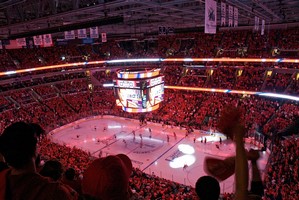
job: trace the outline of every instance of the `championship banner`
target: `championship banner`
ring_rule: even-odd
[[[255,16],[255,30],[258,31],[259,29],[259,17]]]
[[[228,22],[228,26],[231,27],[233,26],[233,7],[229,5],[229,11]]]
[[[226,24],[226,3],[222,2],[221,3],[221,26],[225,26]]]
[[[214,34],[216,33],[217,19],[217,6],[216,1],[212,0],[206,0],[205,7],[205,33]]]
[[[33,37],[34,45],[39,46],[43,45],[43,39],[41,35],[37,35],[39,36],[35,36]]]
[[[51,34],[44,34],[43,37],[43,43],[44,47],[48,47],[53,45],[52,36]]]
[[[105,43],[103,42],[107,42],[107,40],[106,33],[101,33],[102,42]]]
[[[234,7],[234,27],[237,27],[238,25],[238,8]]]
[[[262,20],[261,31],[261,35],[264,35],[265,25],[265,20]]]
[[[254,30],[257,30],[257,16],[255,16],[255,19]]]
[[[255,23],[254,30],[258,31],[259,29],[259,17],[255,16]]]
[[[69,31],[65,31],[64,33],[65,37],[66,40],[75,39],[75,31],[73,30]]]
[[[78,29],[77,31],[77,35],[79,39],[82,39],[87,37],[86,30],[87,29]]]
[[[90,38],[98,38],[99,37],[98,28],[99,27],[91,27],[90,30]]]
[[[26,39],[24,38],[19,38],[17,39],[16,40],[18,48],[19,47],[26,46]]]

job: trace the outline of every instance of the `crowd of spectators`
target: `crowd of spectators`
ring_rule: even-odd
[[[299,198],[299,173],[298,175],[299,169],[299,140],[291,137],[289,139],[281,141],[276,145],[273,146],[271,155],[268,162],[269,162],[268,169],[266,173],[264,182],[266,187],[264,199],[267,200],[276,199],[291,200],[295,200]]]
[[[189,68],[185,69],[185,73],[183,77],[181,77],[178,84],[176,85],[186,85],[192,87],[204,87],[207,81],[208,75],[208,73],[206,69],[187,69]]]
[[[264,81],[265,73],[266,73],[264,68],[260,67],[250,66],[245,66],[240,69],[241,70],[243,70],[237,73],[241,73],[241,74],[237,76],[237,78],[236,82],[234,86],[235,89],[240,90],[259,91],[260,91]]]
[[[292,81],[292,77],[293,73],[289,74],[275,73],[274,71],[274,73],[271,77],[267,77],[266,81],[266,85],[264,89],[265,91],[269,91],[278,93],[282,93],[286,90],[287,86],[289,86]]]
[[[133,168],[133,172],[129,180],[129,184],[131,189],[134,194],[136,199],[176,199],[180,200],[187,199],[187,200],[196,199],[196,194],[193,187],[188,186],[176,183],[172,181],[165,179],[159,177],[153,174],[147,174],[143,172],[137,168]],[[61,175],[65,169],[71,168],[75,170],[75,176],[74,180],[81,182],[84,172],[91,163],[95,158],[88,153],[82,150],[75,147],[70,147],[66,144],[61,144],[53,143],[50,139],[46,138],[42,138],[39,144],[40,164],[38,165],[40,169],[43,169],[43,164],[49,161],[58,161],[62,164],[62,168]]]
[[[294,57],[298,56],[298,52],[294,51],[297,47],[294,41],[298,41],[297,34],[298,30],[294,29],[289,29],[285,30],[274,30],[263,36],[251,31],[221,31],[216,34],[193,33],[159,36],[157,40],[145,40],[142,38],[135,40],[124,41],[110,39],[107,43],[87,45],[63,45],[45,48],[11,49],[5,50],[1,50],[1,68],[5,71],[28,68],[38,67],[48,65],[90,61],[102,59],[130,58],[147,57],[222,57],[273,57],[273,49],[276,48],[285,53],[284,57]],[[262,66],[268,66],[265,62]],[[291,67],[299,68],[297,66],[290,66]],[[280,55],[274,55],[276,58]]]
[[[232,89],[235,83],[236,77],[236,68],[234,68],[227,66],[222,66],[214,70],[213,71],[213,75],[211,76],[211,80],[208,85],[208,87],[217,88],[225,88]]]
[[[298,151],[296,147],[298,146],[297,141],[292,139],[283,142],[278,146],[274,146],[272,156],[270,159],[270,166],[265,180],[266,186],[265,195],[264,199],[279,199],[279,195],[284,199],[297,199],[298,191]],[[154,175],[149,175],[144,173],[138,169],[134,169],[133,174],[130,179],[130,186],[136,195],[141,199],[197,199],[193,187],[182,185],[168,180],[162,179]],[[65,144],[62,145],[54,143],[47,138],[43,138],[40,142],[39,149],[42,161],[45,162],[48,160],[59,160],[64,168],[75,168],[77,179],[81,178],[83,172],[88,166],[92,162],[93,158],[88,153],[74,147],[69,147]],[[175,96],[175,99],[181,99],[188,98],[188,102],[192,102],[193,96],[187,92]],[[231,195],[224,194],[225,199],[231,199]],[[212,100],[212,104],[216,103],[217,95],[216,95],[214,100]],[[227,99],[223,101],[229,101],[233,100],[227,95]],[[215,95],[212,95],[206,98],[210,99]],[[292,106],[288,109],[294,109]],[[285,167],[290,168],[289,171]],[[26,115],[23,110],[23,115]],[[290,196],[290,192],[293,194]]]
[[[192,105],[199,103],[200,107],[188,107],[196,110],[199,109],[196,113],[204,113],[204,109],[209,115],[219,113],[218,109],[222,107],[220,102],[229,102],[233,101],[238,102],[237,99],[227,94],[225,98],[221,96],[223,94],[211,94],[205,97],[204,93],[197,93],[201,95],[199,96],[192,92],[166,91],[166,98],[167,104],[162,106],[161,110],[157,111],[165,116],[163,112],[174,110],[168,106],[179,104],[183,106],[176,106],[175,114],[169,117],[175,117],[173,121],[182,122],[190,122],[189,115],[192,111],[185,106],[188,102]],[[134,168],[133,175],[130,179],[130,186],[139,198],[151,199],[155,199],[159,198],[164,199],[196,199],[193,187],[178,184],[168,180],[162,179],[156,176],[146,174]],[[54,159],[59,160],[65,168],[71,167],[74,168],[79,179],[80,175],[92,160],[88,154],[79,149],[69,147],[66,145],[59,145],[45,138],[40,145],[40,152],[44,161]],[[23,120],[41,122],[48,122],[44,126],[61,121],[59,118],[55,118],[55,114],[48,110],[43,110],[44,107],[36,103],[17,110],[13,109],[2,113],[3,121],[10,119]],[[275,198],[280,194],[287,199],[292,199],[288,195],[291,189],[295,200],[297,182],[290,183],[286,181],[278,188],[282,191],[277,193],[272,186],[276,182],[269,180],[274,170],[270,170],[266,184],[269,183],[266,188],[266,196],[268,199]],[[241,103],[245,105],[251,105],[249,113],[257,114],[255,116],[245,115],[249,118],[248,122],[257,119],[264,120],[268,118],[259,114],[260,109],[264,109],[263,106],[268,104],[269,100],[259,98],[251,100],[251,98],[244,98]],[[72,115],[73,111],[67,109],[66,103],[61,100],[56,99],[46,103],[50,106],[57,103],[58,107],[53,107],[59,114],[62,112]],[[280,111],[285,111],[284,114],[291,113],[298,108],[290,104],[280,107]],[[278,102],[273,102],[273,107],[269,105],[269,109],[274,110],[279,106]],[[111,96],[107,97],[105,95],[101,100],[105,102],[103,105],[107,105],[105,99],[111,99]],[[119,109],[112,109],[113,114],[122,113]],[[162,118],[161,121],[167,124],[168,118]],[[231,195],[225,194],[225,199],[231,199]],[[265,109],[263,114],[272,113]],[[299,166],[295,166],[294,170],[294,174]],[[282,177],[292,175],[286,174],[286,175],[280,174]],[[153,120],[158,118],[153,114]],[[67,118],[67,115],[61,115],[61,117]],[[12,121],[8,120],[6,124],[10,124]],[[298,157],[298,155],[293,155],[293,159]],[[200,104],[202,100],[206,104]],[[132,117],[129,113],[126,117]],[[69,123],[66,120],[61,123]],[[281,173],[289,171],[281,170]],[[152,120],[149,115],[148,120]],[[289,125],[286,121],[284,125]],[[278,158],[275,162],[280,162]],[[111,110],[107,107],[106,111]],[[98,95],[99,98],[104,95]],[[285,158],[284,154],[281,159]],[[72,99],[71,95],[67,95]],[[281,176],[273,176],[276,178]],[[176,125],[181,125],[181,122]],[[85,98],[81,96],[80,99]],[[83,103],[79,101],[78,104]],[[9,116],[5,114],[10,113]],[[277,124],[275,121],[273,124]],[[71,121],[76,119],[71,119]],[[293,176],[297,177],[298,175]]]
[[[12,103],[5,98],[4,96],[0,96],[0,110],[3,111],[3,110],[12,108]]]
[[[60,92],[64,94],[67,93],[79,93],[85,91],[87,91],[87,79],[85,78],[81,78],[83,79],[75,79],[68,82],[63,82],[55,84],[55,88],[56,86]]]
[[[49,139],[47,138],[43,138],[40,142],[39,148],[39,152],[41,156],[41,160],[47,161],[48,160],[59,160],[65,169],[66,168],[74,168],[78,176],[82,176],[83,173],[92,161],[91,155],[84,151],[75,147],[70,147],[65,144],[63,145],[55,143]]]
[[[247,128],[251,129],[254,127],[270,135],[273,130],[271,123],[275,124],[280,124],[284,121],[284,126],[279,125],[277,129],[282,129],[294,119],[287,116],[282,118],[279,113],[284,113],[284,107],[281,108],[282,105],[293,104],[293,102],[271,99],[254,96],[231,94],[210,93],[174,91],[169,92],[166,89],[164,98],[165,100],[158,113],[154,113],[149,120],[160,121],[166,121],[171,118],[174,124],[184,126],[192,125],[194,128],[211,127],[215,126],[215,121],[219,117],[219,113],[225,103],[230,102],[236,105],[242,105],[248,111],[245,118],[248,119]],[[10,107],[6,107],[7,110],[15,107],[16,112],[27,104],[33,105],[38,104],[44,111],[48,110],[52,112],[55,118],[63,119],[67,116],[77,115],[83,112],[108,114],[125,115],[115,104],[113,90],[100,86],[104,83],[111,82],[116,76],[115,72],[107,71],[97,71],[89,76],[61,76],[62,80],[43,84],[16,90],[12,90],[2,93],[3,97],[2,99],[3,105],[10,103]],[[258,85],[256,81],[251,85],[251,81],[255,74],[262,74],[254,68],[248,69],[246,67],[238,68],[229,68],[225,66],[220,66],[216,68],[205,69],[192,69],[174,65],[163,67],[162,72],[165,76],[165,85],[199,86],[207,85],[207,87],[233,89],[236,85],[236,89],[249,88],[247,89],[269,88],[267,78]],[[288,115],[296,116],[298,111],[298,106],[294,103],[294,109],[288,109]],[[97,84],[90,88],[88,86],[93,80],[97,80]],[[289,79],[293,84],[297,84],[298,80],[294,79]],[[284,82],[288,78],[284,78],[277,82]],[[292,91],[292,87],[288,87],[288,92]],[[262,80],[262,75],[255,80]],[[213,73],[210,77],[208,73]],[[69,77],[74,77],[74,79],[69,79]],[[205,80],[201,82],[196,80]],[[276,120],[281,121],[276,123]]]
[[[277,131],[280,131],[284,129],[289,125],[290,125],[290,122],[294,122],[299,115],[298,108],[299,107],[294,104],[288,103],[286,103],[281,106],[280,106],[278,110],[275,111],[274,116],[273,118],[269,120],[267,124],[266,123],[264,127],[264,132],[269,133],[277,133]]]
[[[291,84],[288,86],[285,92],[289,94],[294,95],[299,94],[299,82],[297,77],[297,81],[295,77],[293,77],[292,80]]]
[[[164,74],[168,74],[169,75],[164,77],[166,78],[164,80],[166,85],[176,85],[178,83],[181,76],[183,72],[183,67],[178,65],[168,65],[163,67],[163,72]]]
[[[57,96],[57,92],[54,87],[55,86],[49,85],[40,85],[32,88],[34,92],[35,92],[40,96],[45,99],[53,98],[53,97]]]
[[[271,49],[275,47],[283,49],[297,49],[298,30],[292,29],[286,31],[278,30],[272,32],[266,37],[247,31],[223,31],[215,35],[208,35],[200,33],[181,34],[159,37],[157,41],[142,43],[111,41],[105,44],[101,44],[81,46],[58,46],[46,48],[7,50],[1,50],[0,58],[3,71],[82,61],[104,59],[145,57],[182,57],[186,56],[203,57],[217,57],[219,48],[224,50],[222,56],[272,57]],[[103,83],[111,82],[116,76],[115,71],[108,69],[99,71],[67,73],[62,69],[61,74],[55,72],[30,79],[23,77],[12,77],[17,81],[8,82],[3,78],[5,82],[1,83],[0,110],[0,132],[12,122],[21,121],[38,123],[48,131],[60,126],[84,117],[101,114],[107,114],[138,119],[139,115],[125,112],[115,105],[114,93],[112,89],[102,87]],[[247,136],[256,131],[270,137],[289,126],[299,115],[299,107],[297,102],[286,100],[280,100],[263,97],[237,94],[209,93],[174,90],[167,89],[159,110],[146,114],[146,120],[155,122],[199,129],[216,129],[216,124],[225,105],[230,104],[242,107],[245,112],[245,127],[249,130]],[[165,76],[165,84],[195,87],[205,87],[257,91],[268,91],[298,95],[298,71],[286,71],[274,69],[272,65],[266,64],[250,65],[246,63],[236,67],[233,63],[227,65],[206,63],[203,68],[188,67],[175,63],[160,64],[161,71]],[[265,199],[298,199],[298,156],[298,140],[287,140],[273,146],[269,167],[265,181],[266,186]],[[134,169],[130,182],[130,186],[140,198],[153,199],[195,199],[195,194],[193,188],[160,178],[154,175],[148,175],[138,169]],[[66,145],[57,144],[45,138],[41,141],[40,152],[44,161],[54,159],[59,160],[65,168],[73,167],[79,177],[91,162],[93,158],[87,153],[77,148],[71,148]],[[276,68],[289,68],[298,69],[298,65],[281,64]],[[246,47],[244,55],[236,53],[236,49]],[[36,76],[34,72],[25,76]],[[93,82],[93,87],[87,87]]]

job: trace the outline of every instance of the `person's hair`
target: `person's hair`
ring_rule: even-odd
[[[93,197],[97,199],[122,200],[126,200],[130,198],[129,187],[129,178],[132,172],[132,163],[130,159],[126,155],[122,154],[112,155],[94,160],[85,171],[83,176],[82,185],[82,190],[83,194],[89,196]]]
[[[19,169],[23,167],[30,162],[35,155],[36,151],[37,140],[35,130],[32,126],[24,122],[16,122],[5,128],[5,129],[0,137],[0,151],[4,157],[6,162],[11,166],[17,169]]]
[[[197,180],[195,188],[197,194],[200,200],[218,200],[220,193],[220,189],[219,182],[214,178],[210,176],[202,176]]]
[[[75,174],[75,169],[71,168],[68,168],[65,172],[64,174],[67,180],[74,180],[74,179],[76,172]]]
[[[45,131],[39,124],[33,123],[29,123],[29,125],[30,125],[34,128],[35,132],[35,133],[37,137],[38,138],[43,137],[41,136],[45,135],[46,132]]]
[[[55,160],[50,160],[46,162],[40,172],[40,176],[41,175],[45,177],[48,177],[55,181],[59,180],[62,176],[63,170],[62,164],[59,161]]]

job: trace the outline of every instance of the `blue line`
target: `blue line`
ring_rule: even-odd
[[[182,138],[176,143],[166,151],[157,158],[142,170],[143,171],[147,169],[149,167],[164,155],[168,152],[175,146],[179,143],[184,139],[186,138],[184,137]]]

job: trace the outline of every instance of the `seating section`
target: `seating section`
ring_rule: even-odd
[[[199,33],[178,34],[169,36],[161,36],[156,40],[123,41],[112,40],[102,44],[84,45],[69,45],[44,48],[5,50],[0,50],[0,64],[2,71],[7,71],[37,67],[49,65],[98,60],[129,58],[174,57],[246,57],[269,58],[292,57],[297,58],[299,53],[291,50],[299,48],[299,29],[288,29],[286,30],[273,30],[265,36],[249,31],[221,31],[214,35]],[[297,101],[259,96],[240,94],[199,92],[165,89],[164,100],[161,104],[159,110],[146,114],[146,120],[158,123],[169,124],[186,128],[207,130],[217,129],[216,125],[222,110],[228,103],[242,108],[245,125],[248,131],[246,136],[250,137],[257,131],[263,134],[269,140],[273,139],[271,145],[271,154],[264,182],[266,187],[264,199],[299,199],[298,171],[299,165],[299,140],[292,138],[274,143],[274,136],[294,122],[299,117],[299,106]],[[66,67],[56,70],[38,71],[0,77],[0,131],[13,122],[21,120],[38,123],[48,131],[81,118],[96,115],[106,114],[138,119],[139,115],[125,112],[116,106],[113,89],[103,87],[103,83],[111,83],[116,77],[116,69],[132,67],[123,63],[122,65],[96,65],[91,68],[87,66],[79,69],[78,66],[72,66],[69,72]],[[268,92],[298,96],[299,92],[299,69],[298,64],[278,63],[217,63],[210,62],[200,63],[184,63],[168,62],[155,64],[141,63],[139,67],[160,67],[165,81],[165,85],[193,87],[218,88],[233,90],[244,90],[262,92]],[[139,197],[147,199],[195,199],[195,193],[193,188],[166,180],[154,175],[146,174],[138,169],[134,169],[130,182],[131,187]],[[93,158],[88,153],[76,148],[54,143],[47,139],[42,139],[40,147],[40,152],[43,160],[58,159],[65,168],[72,167],[76,170],[78,176],[82,174]],[[231,199],[231,194],[224,194],[224,199]],[[280,50],[279,54],[273,54],[274,47]]]
[[[290,138],[279,142],[279,144],[274,146],[272,150],[271,157],[270,155],[268,169],[265,176],[264,183],[266,187],[265,192],[265,199],[298,199],[299,195],[299,189],[298,191],[299,183],[299,178],[298,174],[299,164],[298,158],[299,154],[299,140],[294,138]]]

